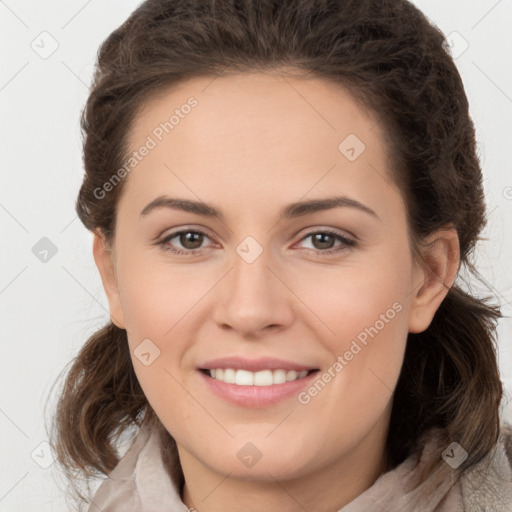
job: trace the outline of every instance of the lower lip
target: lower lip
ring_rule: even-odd
[[[311,373],[305,377],[297,380],[268,386],[244,386],[226,383],[215,379],[207,375],[200,370],[199,373],[209,388],[219,396],[239,406],[248,407],[263,407],[271,405],[297,394],[316,377],[317,371]]]

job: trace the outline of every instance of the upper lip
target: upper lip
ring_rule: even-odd
[[[277,369],[291,370],[300,371],[317,369],[312,366],[275,358],[268,358],[248,359],[234,356],[232,357],[227,357],[211,360],[204,363],[200,366],[200,369],[224,369],[228,368],[237,370],[238,369],[246,370],[254,372],[268,369],[272,370]]]

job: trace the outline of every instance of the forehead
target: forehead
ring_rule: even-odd
[[[313,142],[325,141],[325,149],[334,144],[345,134],[354,133],[361,139],[372,143],[378,136],[377,121],[372,112],[356,102],[346,89],[339,84],[316,77],[289,75],[281,71],[249,72],[215,77],[198,77],[181,82],[161,91],[143,104],[130,133],[129,142],[131,147],[142,141],[147,134],[153,132],[157,140],[172,132],[180,142],[198,142],[199,136],[207,144],[230,143],[224,138],[229,135],[240,143],[248,133],[257,138],[256,142],[288,143],[298,136],[302,139],[307,137]],[[187,105],[192,101],[196,104],[192,109]],[[160,127],[169,120],[171,126]],[[192,131],[198,136],[189,139]],[[245,147],[246,153],[251,148]]]
[[[289,196],[290,200],[296,200],[311,191],[325,194],[340,186],[347,192],[366,189],[367,196],[391,184],[388,171],[387,150],[380,126],[372,112],[361,105],[340,85],[318,78],[308,78],[276,72],[252,72],[215,77],[199,77],[182,82],[159,93],[144,103],[136,118],[128,137],[129,151],[136,151],[146,145],[151,148],[130,173],[128,187],[130,194],[141,201],[153,200],[156,193],[179,192],[183,197],[200,198],[211,197],[212,191],[235,204],[244,205],[249,197],[257,201],[259,193],[269,200]]]

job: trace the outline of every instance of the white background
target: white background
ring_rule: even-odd
[[[0,511],[68,511],[57,481],[57,463],[44,470],[39,464],[50,463],[52,454],[43,443],[47,439],[43,407],[55,379],[89,336],[108,320],[107,303],[92,256],[92,237],[76,217],[74,204],[82,176],[79,116],[86,99],[97,49],[108,34],[120,25],[140,2],[133,0],[102,1],[96,0],[36,1],[0,0],[0,163],[2,183],[0,187],[0,221],[4,258],[0,266],[1,338],[0,374],[2,390],[0,402]],[[479,246],[477,263],[482,274],[497,289],[505,317],[499,324],[500,366],[509,399],[512,391],[511,321],[512,197],[512,171],[510,162],[512,107],[512,75],[510,56],[512,49],[512,0],[440,0],[436,1],[416,0],[415,4],[448,35],[456,30],[454,53],[461,52],[465,40],[469,46],[456,60],[465,85],[476,127],[488,203],[489,221],[485,234],[488,240]],[[31,48],[32,42],[41,40],[43,30],[58,42],[58,49],[45,60]],[[57,248],[57,254],[44,264],[33,254],[32,247],[43,237],[48,237]],[[508,421],[512,421],[511,405],[504,410]]]

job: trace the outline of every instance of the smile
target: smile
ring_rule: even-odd
[[[208,392],[236,406],[247,408],[261,408],[276,404],[288,398],[294,397],[309,385],[320,369],[301,363],[273,358],[248,359],[233,356],[202,362],[197,369],[200,377]]]
[[[213,379],[229,384],[234,384],[238,386],[269,386],[281,384],[298,380],[304,378],[312,371],[304,370],[300,371],[280,369],[270,370],[270,369],[254,372],[242,369],[222,368],[205,370]]]

